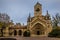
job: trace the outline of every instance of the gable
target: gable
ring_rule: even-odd
[[[31,21],[31,27],[34,23],[38,22],[42,22],[40,23],[46,24],[46,21],[39,18],[36,18]]]

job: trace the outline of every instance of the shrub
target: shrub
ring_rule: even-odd
[[[60,37],[60,30],[58,29],[53,29],[52,32],[49,33],[48,37]]]
[[[25,31],[23,34],[24,37],[30,37],[30,31]]]

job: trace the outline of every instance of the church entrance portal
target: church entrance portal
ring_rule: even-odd
[[[38,24],[35,24],[32,30],[34,31],[31,33],[38,35],[42,35],[43,33],[43,29],[44,29],[43,25],[40,24],[40,23],[36,23]]]

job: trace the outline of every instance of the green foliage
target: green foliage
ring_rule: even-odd
[[[60,24],[60,16],[58,12],[54,17],[53,15],[53,22],[52,20],[53,29],[49,34],[48,36],[51,37],[60,37],[60,27],[58,27],[58,24]]]
[[[52,32],[50,32],[48,36],[51,37],[60,37],[60,29],[56,29],[58,28],[54,29],[53,28]]]
[[[4,32],[2,31],[5,30],[8,24],[4,23],[5,22],[0,22],[0,32],[1,30],[0,34],[2,34],[0,36],[3,36]]]
[[[55,28],[56,26],[57,28],[58,24],[60,24],[60,16],[58,12],[54,17],[53,15],[53,19],[52,23]]]
[[[0,29],[2,27],[3,23],[1,21],[0,24]]]
[[[25,31],[23,34],[24,37],[30,37],[30,31]]]

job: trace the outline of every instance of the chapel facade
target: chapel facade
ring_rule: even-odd
[[[32,35],[40,35],[45,36],[43,35],[48,35],[49,32],[51,32],[52,28],[50,14],[49,16],[48,10],[45,16],[42,15],[42,3],[41,5],[38,1],[34,6],[34,17],[30,17],[30,14],[29,16],[27,26],[30,31]]]

